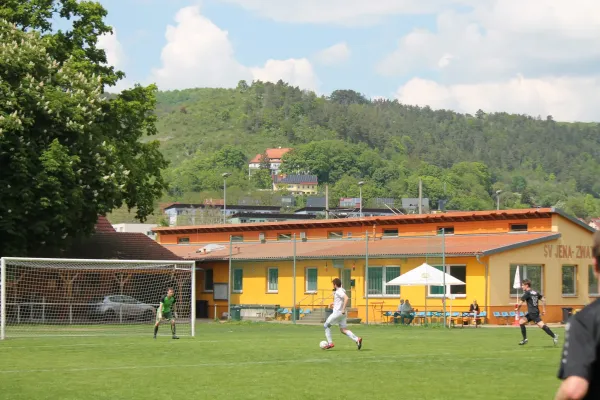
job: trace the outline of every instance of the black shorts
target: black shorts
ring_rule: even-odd
[[[533,322],[537,324],[542,321],[542,320],[539,314],[537,313],[528,313],[524,316],[527,320],[527,322]]]

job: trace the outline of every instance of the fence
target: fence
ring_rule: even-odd
[[[401,296],[400,287],[389,286],[385,284],[423,261],[439,269],[445,264],[445,231],[441,235],[402,237],[385,235],[374,236],[368,231],[363,236],[316,238],[307,239],[290,234],[279,234],[276,240],[264,240],[256,242],[235,241],[235,235],[230,238],[227,272],[224,276],[230,276],[229,285],[225,280],[221,299],[227,302],[227,306],[217,301],[211,302],[210,318],[225,319],[229,316],[234,319],[259,320],[317,321],[326,318],[328,307],[334,297],[331,281],[339,277],[350,298],[348,318],[358,318],[365,323],[382,323],[384,313],[397,310]],[[413,308],[426,310],[428,297],[441,298],[448,293],[448,286],[428,287],[422,299],[412,299]],[[398,255],[386,255],[396,244],[399,246]],[[447,312],[444,304],[436,311]],[[336,251],[335,246],[343,246],[343,252]],[[401,255],[410,252],[409,256]]]

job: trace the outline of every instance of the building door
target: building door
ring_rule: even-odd
[[[342,269],[342,277],[341,275],[342,284],[343,288],[345,288],[347,296],[349,298],[347,306],[348,308],[352,307],[352,298],[351,277],[351,269]]]

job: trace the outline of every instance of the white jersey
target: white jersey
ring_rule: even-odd
[[[334,294],[334,304],[333,311],[336,312],[342,312],[344,301],[346,294],[345,290],[341,287],[337,289],[336,290]]]

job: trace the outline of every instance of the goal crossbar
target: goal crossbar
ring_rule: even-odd
[[[175,292],[177,325],[183,324],[191,336],[195,336],[196,294],[195,262],[186,260],[126,260],[1,257],[0,262],[0,341],[8,337],[49,335],[70,335],[82,336],[93,334],[148,334],[148,325],[154,324],[159,299],[166,294],[166,288],[173,287]]]

